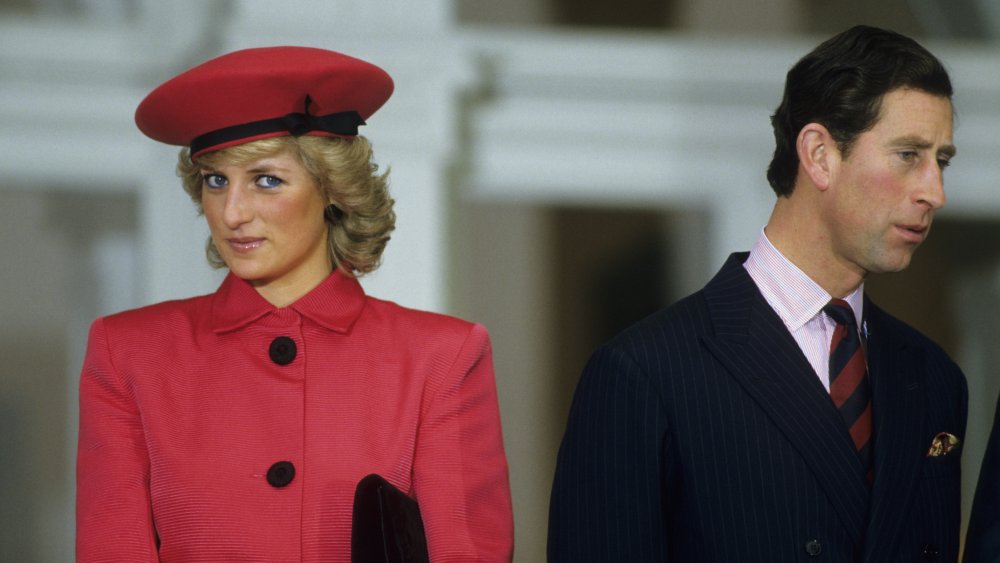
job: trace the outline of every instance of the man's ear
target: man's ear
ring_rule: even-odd
[[[809,123],[801,129],[797,138],[796,148],[801,170],[819,190],[825,190],[830,186],[832,171],[840,155],[835,141],[825,126],[817,123]]]

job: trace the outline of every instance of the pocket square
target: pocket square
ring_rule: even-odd
[[[930,447],[927,453],[927,457],[939,457],[948,455],[959,446],[960,439],[954,435],[946,432],[939,432],[933,439]]]

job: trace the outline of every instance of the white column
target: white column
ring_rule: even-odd
[[[552,405],[564,402],[552,396],[557,388],[552,376],[554,351],[550,338],[553,320],[553,304],[548,301],[548,282],[553,278],[550,236],[545,209],[524,204],[466,203],[457,206],[456,228],[464,235],[460,245],[455,272],[458,276],[455,300],[458,313],[485,324],[491,335],[506,451],[509,464],[515,523],[515,561],[527,563],[545,561],[548,507],[556,456],[565,422],[563,416],[554,416]]]

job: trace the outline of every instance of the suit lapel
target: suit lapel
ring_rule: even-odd
[[[856,543],[861,545],[867,523],[869,495],[863,469],[841,417],[798,346],[778,316],[766,302],[742,266],[747,254],[733,254],[719,273],[706,287],[704,291],[715,331],[713,336],[704,338],[705,345],[754,400],[798,451],[812,471]]]
[[[873,455],[875,479],[868,537],[878,538],[878,542],[869,542],[865,551],[865,561],[882,561],[890,559],[904,520],[898,516],[907,511],[912,499],[927,445],[923,443],[924,393],[923,384],[923,351],[919,348],[907,347],[907,343],[884,322],[886,314],[866,300],[867,321],[870,328],[869,345],[869,366],[872,388],[875,446]]]

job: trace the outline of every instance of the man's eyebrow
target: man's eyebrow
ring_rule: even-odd
[[[927,149],[932,147],[933,143],[923,137],[915,136],[905,136],[894,139],[891,143],[892,146],[905,146],[920,149]],[[941,146],[938,150],[938,154],[950,157],[954,157],[957,151],[954,145],[949,143]]]

